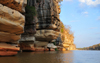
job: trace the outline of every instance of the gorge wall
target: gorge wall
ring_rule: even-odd
[[[18,44],[18,40],[22,37],[20,37],[21,35],[24,31],[23,27],[24,29],[25,17],[23,14],[25,11],[25,5],[27,4],[27,0],[0,0],[0,56],[11,55],[15,55],[18,53],[16,52],[20,50],[20,48],[16,46]]]
[[[58,0],[42,0],[38,2],[37,11],[38,22],[37,20],[36,23],[36,28],[37,30],[35,36],[36,39],[35,44],[36,47],[41,47],[41,46],[46,49],[47,49],[47,45],[51,43],[53,41],[51,40],[57,39],[58,36],[60,31],[60,21],[59,16],[60,10],[58,6],[59,6]],[[41,44],[42,43],[44,44]]]
[[[34,45],[35,39],[34,34],[36,33],[36,29],[35,24],[38,19],[37,18],[36,11],[37,13],[36,7],[37,9],[36,2],[38,1],[34,0],[27,0],[27,5],[25,9],[26,13],[25,11],[25,23],[24,32],[21,36],[20,43],[19,42],[19,47],[20,47],[22,51],[34,51],[35,50]]]
[[[61,10],[60,9],[59,1],[57,0],[0,0],[0,56],[11,55],[16,55],[18,50],[27,51],[54,51],[55,49],[62,50],[75,50],[76,47],[74,43],[73,44],[74,38],[74,37],[72,33],[70,33],[70,30],[65,28],[63,24],[60,20],[59,15]]]
[[[47,45],[52,42],[52,40],[56,39],[58,37],[60,29],[60,22],[59,15],[60,11],[59,4],[57,0],[30,0],[26,1],[28,2],[25,11],[26,9],[25,18],[26,16],[26,21],[24,29],[24,32],[21,36],[20,44],[19,45],[21,49],[21,50],[26,51],[42,51],[47,50]]]

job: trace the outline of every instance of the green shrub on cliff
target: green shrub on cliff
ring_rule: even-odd
[[[31,21],[33,20],[34,16],[36,16],[36,14],[37,14],[34,6],[31,6],[27,5],[25,9],[26,11],[25,16],[27,17],[26,20]]]
[[[61,30],[60,28],[62,34],[63,32],[64,34],[64,29],[65,27],[63,23],[61,21]]]
[[[64,31],[63,27],[62,29],[61,27],[61,33],[65,32]]]
[[[26,10],[26,14],[29,15],[33,15],[33,16],[37,14],[35,10],[35,8],[36,7],[27,5],[25,9]]]

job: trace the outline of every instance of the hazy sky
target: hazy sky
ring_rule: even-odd
[[[96,44],[100,43],[100,0],[64,0],[61,4],[61,12],[60,17],[62,22],[66,25],[70,25],[71,26],[71,30],[74,32],[75,40],[74,38],[74,43],[75,43],[77,48],[82,47],[86,47]]]

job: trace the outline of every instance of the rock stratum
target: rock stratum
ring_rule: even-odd
[[[69,26],[65,27],[64,28],[64,24],[62,22],[61,25],[61,35],[63,50],[62,48],[63,51],[68,50],[76,50],[76,45],[74,43],[74,35],[72,31],[71,31]]]
[[[47,51],[64,50],[75,50],[76,47],[74,43],[73,44],[74,38],[73,34],[70,34],[70,29],[66,29],[63,24],[60,20],[59,15],[61,11],[60,9],[59,0],[0,0],[0,56],[3,56],[16,55],[18,50],[19,52],[20,50],[25,51],[36,51],[34,52]]]
[[[57,39],[58,36],[60,31],[60,22],[59,15],[60,11],[59,4],[57,0],[28,0],[27,3],[27,5],[25,9],[26,10],[25,15],[26,19],[25,17],[26,20],[24,29],[24,33],[21,35],[20,44],[21,50],[26,51],[30,51],[28,50],[33,51],[40,51],[38,50],[45,51],[43,50],[47,49],[47,45],[53,41],[51,40]]]
[[[21,37],[21,35],[24,31],[25,17],[22,13],[26,12],[25,11],[25,8],[24,10],[26,3],[27,5],[27,0],[0,0],[0,56],[4,56],[15,55],[17,54],[17,51],[21,50],[16,46],[18,43],[18,41]]]

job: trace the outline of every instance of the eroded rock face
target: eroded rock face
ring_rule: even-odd
[[[0,42],[11,42],[12,43],[19,40],[20,39],[20,35],[13,34],[5,32],[0,32]]]
[[[49,42],[57,38],[59,34],[60,28],[60,21],[59,17],[60,9],[58,5],[58,1],[56,0],[28,0],[27,3],[28,1],[27,5],[28,4],[26,7],[26,15],[25,13],[26,17],[26,21],[24,29],[25,32],[23,33],[21,37],[22,37],[20,41],[20,42],[25,43],[23,42],[27,42],[27,44],[30,44],[30,40],[32,42],[33,40],[34,46],[34,47],[38,47],[36,48],[44,46],[45,47],[48,43]],[[35,39],[31,40],[33,39],[27,39],[25,38],[32,37],[30,38],[34,37],[35,35]],[[29,46],[30,48],[32,47],[30,46]],[[36,26],[36,30],[35,28]],[[36,31],[36,35],[35,33]],[[36,38],[36,42],[35,40]]]
[[[70,50],[75,50],[76,48],[75,44],[74,43],[74,36],[72,32],[71,33],[70,28],[66,28],[62,29],[63,31],[62,35],[61,33],[63,41],[62,43],[63,49],[62,48],[63,51]]]
[[[68,50],[76,50],[76,45],[75,44],[71,44],[70,46],[69,44]]]
[[[24,42],[21,41],[19,45],[22,51],[35,51],[33,40],[32,42],[27,41],[26,43],[26,41]]]
[[[36,47],[42,47],[40,46],[44,47],[47,46],[48,42],[41,41],[43,42],[39,41],[35,41],[34,43]]]
[[[27,3],[27,0],[0,0],[0,3],[6,6],[16,10],[20,12],[25,12],[25,7]]]
[[[13,46],[16,44],[17,45],[20,38],[21,38],[20,33],[21,35],[24,31],[25,18],[26,17],[19,12],[26,12],[24,11],[25,9],[24,10],[27,1],[23,0],[0,0],[0,56],[8,56],[15,55],[18,53],[16,52],[20,50],[19,47]]]
[[[35,47],[35,52],[43,52],[45,49],[41,47],[37,47],[36,49]]]
[[[59,17],[60,9],[58,3],[58,1],[56,0],[38,0],[34,1],[35,3],[36,10],[37,12],[37,16],[38,20],[36,20],[36,25],[35,23],[36,30],[37,30],[35,35],[34,35],[36,39],[35,43],[34,41],[35,48],[44,47],[45,48],[44,51],[48,51],[50,50],[46,47],[49,42],[52,42],[52,40],[57,39],[58,35],[59,35],[60,27],[60,21]],[[41,49],[37,49],[43,51],[43,49],[39,48]]]
[[[37,43],[38,41],[37,46],[38,46],[38,42],[40,44],[42,45],[39,45],[39,46],[43,46],[42,42],[43,43],[47,44],[44,42],[50,43],[48,42],[52,42],[52,40],[57,39],[58,36],[60,31],[60,21],[59,17],[60,9],[58,4],[58,0],[38,0],[36,3],[37,7],[36,10],[37,8],[37,13],[38,21],[36,21],[36,28],[37,30],[35,36]]]
[[[0,43],[0,56],[4,56],[7,55],[5,56],[16,55],[18,53],[16,52],[20,50],[20,48],[15,46],[12,44]]]
[[[35,39],[34,34],[36,33],[35,22],[35,21],[39,20],[37,19],[36,10],[35,4],[36,0],[28,0],[27,3],[27,5],[25,9],[26,13],[25,11],[25,15],[26,19],[25,17],[26,22],[25,23],[24,32],[21,36],[20,42],[20,46],[21,50],[26,51],[35,51],[34,45]]]
[[[22,51],[35,51],[34,45],[35,39],[34,35],[31,35],[27,34],[29,35],[25,34],[27,35],[22,35],[22,36],[20,40],[20,44],[19,44]]]
[[[37,30],[35,36],[36,40],[41,41],[47,41],[48,42],[52,40],[57,38],[59,34],[60,33],[53,30]]]
[[[20,41],[24,42],[27,41],[25,42],[31,41],[35,41],[35,37],[32,35],[22,35],[22,39],[21,37]]]
[[[58,30],[59,32],[60,28],[60,25],[59,12],[60,14],[58,6],[58,1],[56,0],[42,0],[36,3],[39,5],[37,5],[38,7],[37,6],[38,17],[38,21],[36,21],[36,28],[39,29],[49,29]]]
[[[4,6],[1,4],[0,5],[0,31],[4,31],[9,33],[20,34],[24,32],[23,27],[24,27],[25,19],[24,15],[23,15],[19,12],[8,7]]]

